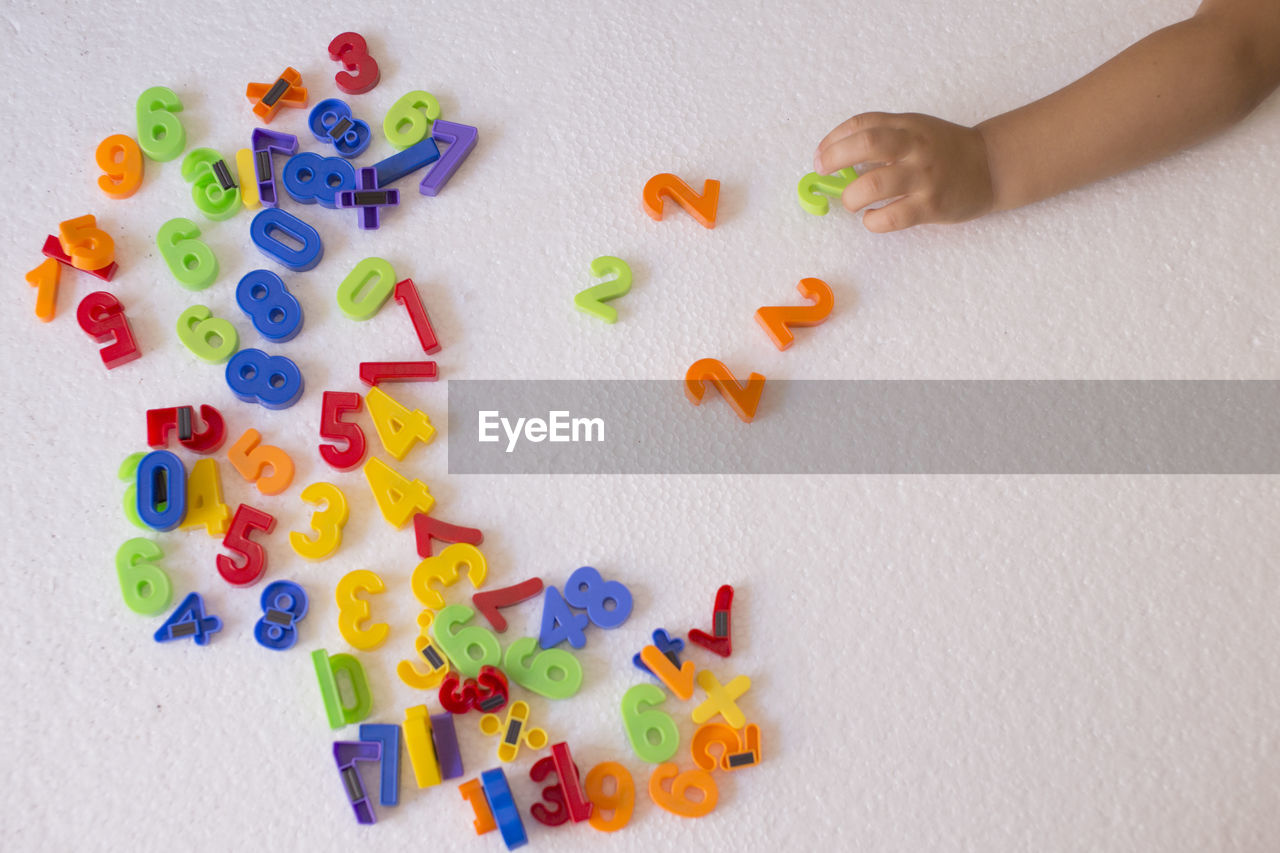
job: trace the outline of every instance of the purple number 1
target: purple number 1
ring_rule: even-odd
[[[272,151],[287,155],[294,155],[298,149],[298,140],[295,135],[277,132],[257,127],[252,134],[252,148],[254,155],[255,170],[261,204],[265,207],[278,207],[278,198],[275,175],[271,157]]]
[[[436,196],[473,149],[479,133],[475,127],[450,122],[437,119],[434,123],[431,136],[438,143],[443,143],[448,146],[441,157],[428,172],[420,184],[420,193],[432,197]]]

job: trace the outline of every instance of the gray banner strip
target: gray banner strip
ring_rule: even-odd
[[[708,387],[700,407],[687,401],[682,380],[449,380],[448,459],[451,474],[1280,474],[1280,381],[1157,380],[1111,381],[986,381],[772,380],[767,381],[754,422],[742,423],[714,388]]]

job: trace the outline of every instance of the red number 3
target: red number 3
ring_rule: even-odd
[[[376,61],[368,54],[366,41],[360,34],[353,32],[345,32],[334,38],[329,45],[328,50],[331,60],[342,62],[346,71],[341,71],[336,74],[335,81],[339,89],[348,94],[363,94],[374,88],[380,80],[380,72]]]

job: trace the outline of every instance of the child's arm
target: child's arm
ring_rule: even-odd
[[[1205,0],[1193,17],[1152,34],[1079,80],[1043,99],[968,128],[925,115],[866,113],[843,122],[822,141],[815,156],[815,168],[825,174],[862,163],[886,163],[849,184],[843,195],[844,206],[855,212],[875,202],[900,197],[897,201],[864,215],[864,225],[873,232],[893,231],[924,223],[959,222],[1038,201],[1064,191],[1136,167],[1203,140],[1247,116],[1280,82],[1280,0]]]

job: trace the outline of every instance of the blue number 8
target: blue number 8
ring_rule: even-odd
[[[244,402],[255,402],[269,409],[283,409],[292,406],[303,393],[303,377],[294,362],[284,356],[269,356],[260,350],[250,348],[240,350],[227,362],[226,380],[233,393]]]
[[[354,118],[348,105],[340,99],[326,99],[317,104],[312,110],[309,117],[310,128],[316,139],[322,142],[331,142],[343,158],[355,158],[367,148],[371,140],[370,129],[366,122]]]
[[[264,615],[255,625],[254,635],[259,645],[276,650],[290,649],[297,641],[297,623],[307,615],[308,601],[305,591],[295,582],[281,580],[271,583],[264,589],[260,602]]]
[[[313,152],[303,152],[291,158],[285,165],[282,176],[285,189],[294,200],[304,204],[318,203],[327,208],[337,208],[337,194],[344,190],[354,190],[356,186],[356,175],[353,165],[339,158],[323,158]]]
[[[632,610],[633,604],[632,597],[627,587],[619,581],[605,581],[595,568],[586,565],[573,572],[565,583],[563,597],[571,606],[586,610],[590,621],[597,626],[604,629],[616,628],[626,621]],[[614,607],[606,607],[606,601],[613,601]]]
[[[281,278],[273,272],[259,268],[247,274],[238,282],[236,300],[239,306],[250,318],[255,329],[264,337],[273,342],[282,343],[292,339],[301,329],[303,321],[302,309],[298,301],[288,290]]]

